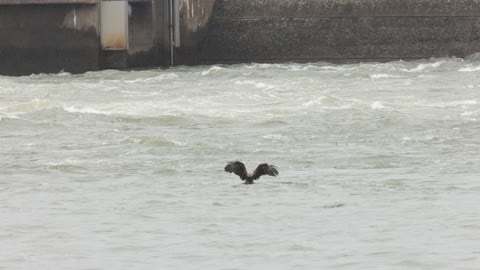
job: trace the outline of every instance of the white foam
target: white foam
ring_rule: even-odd
[[[289,137],[284,135],[278,134],[269,134],[262,137],[262,138],[274,141],[280,141],[287,142],[291,141]]]
[[[79,108],[75,106],[69,106],[63,105],[62,107],[64,111],[71,113],[75,113],[90,114],[109,115],[111,115],[111,113],[109,112],[100,111],[92,108]]]
[[[172,139],[171,142],[178,146],[182,146],[183,148],[183,146],[187,146],[187,143],[182,142],[175,140]]]
[[[391,78],[401,78],[402,76],[393,75],[387,74],[373,74],[369,76],[371,77],[369,78],[374,79]]]
[[[424,69],[433,68],[437,68],[442,65],[446,61],[437,61],[439,62],[430,63],[420,64],[416,67],[412,69],[402,69],[402,71],[409,72],[418,72],[426,70]]]
[[[266,83],[260,82],[261,83],[256,83],[255,86],[256,88],[265,89],[272,89],[276,87],[272,85]]]
[[[317,105],[321,105],[325,102],[323,101],[327,98],[324,96],[320,97],[319,97],[315,99],[311,100],[308,101],[303,103],[302,106],[304,107],[308,107],[306,108],[311,107]]]
[[[0,113],[0,121],[2,121],[4,119],[19,119],[21,118],[13,114],[4,113]]]
[[[385,109],[385,107],[380,101],[376,101],[374,102],[369,106],[374,110],[378,110]]]
[[[461,68],[460,67],[459,72],[473,72],[480,71],[480,66],[477,66],[473,67],[467,67]]]
[[[293,65],[289,66],[288,72],[289,71],[303,71],[313,68],[315,68],[315,66],[313,65]]]
[[[248,80],[243,80],[239,81],[235,81],[235,84],[240,85],[250,85],[255,87],[255,88],[267,90],[272,89],[276,88],[274,87],[276,86],[272,85],[262,82],[256,82]]]
[[[452,107],[459,107],[457,106],[465,107],[471,105],[476,105],[479,103],[475,100],[463,100],[459,101],[455,101],[436,103],[432,104],[427,106],[443,108]]]
[[[168,74],[163,74],[155,77],[146,79],[145,81],[154,80],[160,80],[171,79],[175,79],[179,78],[179,75],[178,75],[174,73],[166,73]]]
[[[220,71],[225,69],[225,68],[218,66],[214,66],[205,71],[201,72],[201,75],[205,76],[218,73]]]
[[[235,84],[240,85],[251,85],[255,84],[255,82],[247,80],[241,80],[239,81],[235,81]]]
[[[461,114],[461,116],[476,116],[480,115],[480,110],[476,110],[474,111],[466,111]]]
[[[21,119],[21,118],[14,114],[4,113],[0,113],[0,120],[5,119]]]
[[[144,78],[139,78],[128,80],[114,80],[114,82],[123,83],[123,82],[132,84],[139,83],[143,83],[160,81],[172,79],[178,79],[179,77],[177,74],[173,73],[165,73],[167,74],[162,74],[157,76]],[[116,89],[116,88],[117,87],[113,88]]]

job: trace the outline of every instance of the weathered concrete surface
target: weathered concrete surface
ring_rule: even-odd
[[[170,14],[168,2],[167,0],[156,0],[152,2],[152,18],[154,45],[154,66],[169,66],[171,57],[170,53],[171,49],[170,35],[169,20],[169,14]]]
[[[201,41],[205,38],[207,27],[210,21],[216,0],[180,0],[180,44],[175,50],[175,65],[193,65],[199,63],[200,49]]]
[[[156,25],[157,23],[161,24],[164,22],[158,21],[156,7],[151,0],[131,0],[129,1],[115,1],[122,7],[127,7],[127,10],[121,9],[115,9],[108,5],[101,5],[102,10],[101,13],[102,25],[107,29],[113,25],[116,31],[107,35],[102,35],[102,45],[103,49],[101,53],[102,57],[101,68],[117,68],[124,69],[128,68],[151,67],[158,65],[157,35],[157,29],[163,25]],[[120,25],[119,29],[115,28]]]
[[[100,0],[0,0],[0,5],[24,5],[39,4],[43,5],[48,4],[96,4],[100,2]]]
[[[168,22],[157,17],[157,13],[166,13],[165,7],[159,4],[168,2],[163,0],[154,1],[146,0],[141,0],[130,1],[128,24],[128,50],[120,51],[114,51],[102,50],[100,42],[100,4],[92,4],[94,0],[75,0],[71,1],[51,0],[44,1],[30,0],[23,0],[33,3],[28,5],[23,4],[0,5],[0,74],[9,75],[26,75],[34,73],[56,73],[63,70],[69,72],[78,73],[106,68],[120,68],[151,67],[161,65],[168,65],[168,56],[161,55],[165,40],[160,41],[163,37],[169,41]],[[53,4],[60,2],[68,2],[68,4]],[[5,1],[16,2],[13,0],[0,0]]]
[[[129,29],[128,67],[151,67],[155,66],[154,34],[152,11],[152,1],[144,2],[130,2]]]
[[[201,63],[273,62],[280,61],[350,61],[408,59],[449,56],[464,56],[480,51],[480,0],[358,0],[217,0],[208,35],[202,44]]]
[[[11,75],[27,75],[33,73],[56,73],[62,70],[75,73],[91,70],[98,70],[100,66],[99,53],[99,40],[98,36],[99,14],[96,5],[5,5],[0,8],[0,64],[0,74]]]
[[[479,16],[480,12],[480,0],[362,0],[245,0],[241,1],[235,0],[218,0],[218,4],[215,11],[215,17],[237,18],[280,17],[287,18],[291,17],[298,18],[352,17],[391,17],[414,16]]]

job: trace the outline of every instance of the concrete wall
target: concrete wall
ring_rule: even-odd
[[[200,59],[202,63],[272,62],[283,61],[349,61],[409,59],[450,56],[464,56],[480,51],[480,0],[298,0],[217,0],[207,38],[203,41]]]
[[[180,44],[175,50],[175,65],[190,65],[199,64],[200,60],[200,45],[202,40],[206,37],[207,31],[207,27],[209,24],[215,4],[215,0],[180,0]]]
[[[0,0],[0,5],[29,5],[36,4],[34,5],[41,4],[92,4],[96,4],[101,0]]]
[[[154,0],[152,3],[153,14],[152,21],[153,26],[154,46],[154,56],[155,66],[170,66],[171,52],[170,32],[169,23],[169,5],[168,0]]]
[[[118,68],[122,69],[126,68],[149,67],[153,67],[157,65],[157,54],[155,37],[156,31],[154,16],[154,2],[150,0],[123,0],[113,1],[109,0],[102,2],[101,8],[102,40],[102,68]]]
[[[56,73],[63,71],[77,73],[108,68],[124,68],[168,66],[170,62],[169,5],[167,0],[122,0],[128,2],[128,31],[125,35],[128,43],[123,50],[110,50],[101,46],[100,37],[102,20],[100,0],[0,0],[0,75],[28,75],[34,73]],[[114,16],[122,16],[106,9]]]
[[[128,47],[124,50],[103,50],[100,41],[100,0],[0,0],[0,74],[15,75],[27,75],[33,73],[55,73],[62,70],[75,73],[112,67],[122,68],[221,63],[299,61],[349,61],[409,59],[450,56],[465,56],[480,51],[480,0],[261,0],[179,0],[179,39],[173,47],[170,27],[172,0],[128,0],[131,8],[128,19]]]
[[[38,5],[31,4],[13,5],[5,5],[0,5],[0,74],[9,75],[27,75],[33,73],[56,73],[62,70],[70,72],[83,72],[89,70],[98,70],[100,66],[100,53],[98,32],[99,14],[96,4],[60,4]]]
[[[151,67],[155,66],[154,35],[152,12],[152,1],[146,2],[131,2],[130,4],[131,12],[129,16],[129,41],[130,45],[128,50],[129,56],[129,67]]]

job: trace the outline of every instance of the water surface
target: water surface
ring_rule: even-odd
[[[410,62],[370,63],[343,65],[324,63],[298,64],[260,64],[190,67],[136,71],[105,71],[74,75],[68,73],[0,78],[0,269],[478,269],[480,262],[480,198],[480,58],[473,56],[467,59],[447,58]],[[263,161],[279,166],[280,177],[263,177],[254,185],[243,185],[239,178],[222,171],[227,161],[242,160],[250,170]]]

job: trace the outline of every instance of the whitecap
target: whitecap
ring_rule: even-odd
[[[317,105],[321,105],[325,102],[323,101],[327,98],[324,96],[320,97],[319,97],[315,99],[307,101],[302,104],[303,107],[308,107],[306,108],[311,107]]]
[[[474,111],[466,111],[461,114],[461,116],[476,116],[480,115],[480,110],[476,110]]]
[[[201,72],[202,77],[203,76],[206,76],[211,74],[215,74],[222,70],[226,69],[225,68],[218,66],[214,66],[205,71]]]
[[[18,114],[26,114],[34,112],[58,107],[57,103],[46,100],[36,98],[28,102],[16,103],[15,103],[5,108],[8,112]]]
[[[13,114],[4,113],[0,113],[0,121],[2,121],[4,119],[19,119],[21,118]]]
[[[137,83],[144,82],[148,79],[141,78],[137,78],[139,79],[127,80],[123,81],[126,83]]]
[[[430,104],[426,104],[426,106],[444,108],[451,107],[455,107],[459,106],[464,107],[471,105],[476,105],[479,103],[475,100],[461,100],[459,101],[455,101],[436,103]]]
[[[100,111],[92,108],[79,108],[75,106],[69,106],[63,105],[62,107],[64,111],[71,113],[75,113],[92,114],[107,115],[111,115],[111,113],[109,112]]]
[[[59,76],[71,76],[72,74],[68,72],[66,72],[63,70],[62,70],[56,75]]]
[[[348,69],[347,67],[343,65],[333,66],[327,66],[329,65],[320,67],[321,69],[331,71],[344,71]]]
[[[262,138],[274,141],[290,142],[292,140],[287,136],[279,134],[267,134],[269,135],[262,136]]]
[[[159,81],[169,79],[178,79],[179,77],[180,76],[174,73],[166,73],[168,74],[163,74],[152,78],[148,78],[144,80],[147,81]]]
[[[275,86],[265,83],[261,82],[260,83],[256,83],[255,86],[257,88],[264,89],[266,90],[275,88]]]
[[[460,67],[459,72],[473,72],[480,71],[480,66],[477,66],[473,67],[467,67],[461,68]]]
[[[374,79],[391,78],[401,78],[402,76],[393,75],[387,74],[373,74],[369,76],[371,77],[369,78]]]
[[[247,80],[242,80],[238,81],[233,82],[238,85],[254,85],[255,83],[255,82]]]
[[[182,142],[175,140],[172,139],[171,142],[178,146],[182,146],[183,148],[183,146],[187,146],[187,143]]]
[[[407,72],[419,72],[429,68],[437,68],[442,65],[446,61],[437,61],[439,62],[429,63],[424,63],[420,64],[416,67],[411,69],[402,69],[402,71]]]
[[[313,68],[315,68],[315,66],[311,65],[293,65],[289,66],[288,72],[289,71],[303,71]]]
[[[250,85],[255,87],[256,88],[266,90],[274,89],[275,87],[276,86],[272,85],[262,82],[256,82],[248,80],[241,80],[239,81],[235,81],[234,83],[238,85]]]
[[[374,102],[370,105],[371,109],[376,110],[386,109],[385,108],[385,107],[380,101],[376,101]]]
[[[122,82],[129,83],[143,83],[161,81],[171,79],[178,79],[179,77],[177,74],[173,73],[165,73],[167,74],[162,74],[154,77],[140,78],[129,80],[125,80]],[[117,82],[121,82],[123,81],[119,81]]]
[[[479,103],[475,100],[466,100],[462,101],[456,102],[457,105],[475,105]]]

